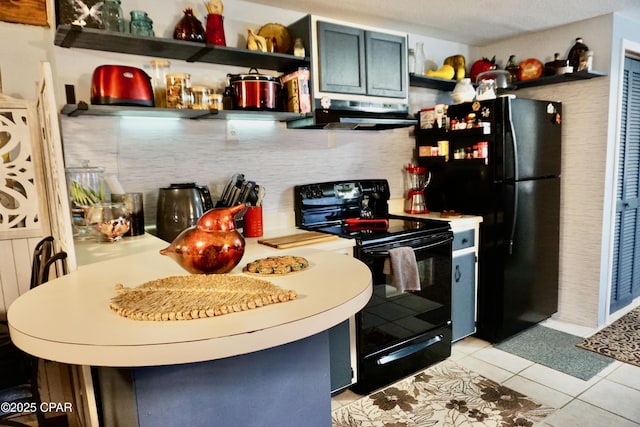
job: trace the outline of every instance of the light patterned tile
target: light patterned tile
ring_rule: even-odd
[[[621,363],[618,367],[606,376],[607,379],[627,386],[632,388],[636,390],[640,390],[640,367],[624,363]]]
[[[514,373],[518,373],[523,370],[533,365],[535,363],[526,359],[498,349],[494,347],[487,347],[473,353],[473,357],[477,358],[491,364],[507,370]]]
[[[572,400],[572,397],[543,385],[520,376],[515,376],[504,382],[504,385],[529,397],[540,403],[556,408],[561,408]]]
[[[640,402],[640,391],[606,379],[602,379],[579,396],[578,399],[616,414],[628,419],[640,422],[640,405],[637,404]]]
[[[468,355],[473,353],[481,349],[489,347],[490,343],[472,336],[464,338],[463,340],[457,342],[452,345],[452,352],[462,353]]]
[[[523,377],[536,382],[547,386],[551,388],[574,397],[581,393],[589,387],[602,379],[596,376],[588,381],[583,380],[538,364],[535,364],[519,373]]]
[[[574,400],[564,407],[547,417],[544,421],[545,425],[553,427],[634,427],[640,425],[607,411],[579,400]]]
[[[469,356],[456,361],[460,365],[485,377],[501,384],[515,374],[507,370],[503,369],[472,356]]]

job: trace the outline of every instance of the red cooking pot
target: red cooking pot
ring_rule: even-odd
[[[227,74],[234,109],[255,110],[277,110],[279,105],[280,82],[278,78],[266,75],[259,74],[257,69],[251,68],[248,74]]]

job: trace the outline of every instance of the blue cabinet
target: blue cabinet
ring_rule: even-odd
[[[452,341],[456,341],[474,333],[476,329],[475,324],[476,290],[476,263],[475,238],[475,230],[471,229],[454,233],[452,268]]]

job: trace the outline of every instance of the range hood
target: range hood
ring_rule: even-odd
[[[329,104],[324,100],[316,99],[312,116],[287,122],[287,127],[293,129],[327,129],[350,130],[382,130],[414,126],[418,120],[408,114],[408,104],[386,103],[379,103],[355,101],[332,100]]]

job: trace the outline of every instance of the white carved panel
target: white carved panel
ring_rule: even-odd
[[[38,164],[34,155],[34,135],[37,139],[37,121],[34,111],[33,105],[26,101],[18,100],[0,95],[0,239],[9,239],[40,236],[46,228],[46,216],[43,218],[39,209],[39,201],[37,175]]]

